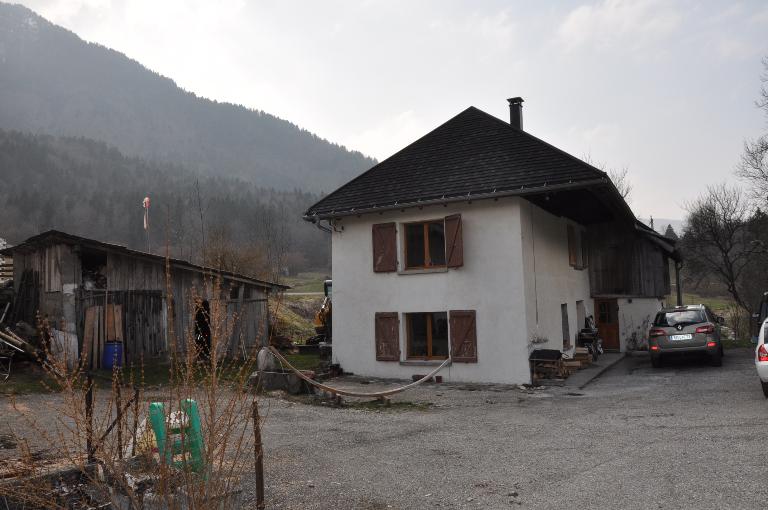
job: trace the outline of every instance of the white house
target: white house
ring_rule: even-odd
[[[345,370],[362,375],[401,378],[425,373],[452,353],[453,363],[442,374],[447,381],[530,383],[529,352],[535,348],[571,350],[587,316],[594,315],[607,349],[622,350],[638,347],[669,288],[668,258],[680,259],[672,242],[638,222],[607,174],[523,131],[521,98],[510,99],[511,124],[471,107],[319,201],[306,212],[304,218],[331,232],[333,290],[333,357]]]

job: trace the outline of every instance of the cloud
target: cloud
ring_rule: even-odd
[[[656,0],[606,0],[594,5],[583,5],[571,11],[558,28],[558,38],[570,49],[591,45],[604,49],[619,44],[640,47],[652,41],[669,36],[676,31],[681,22],[682,16],[667,3]]]
[[[768,6],[760,11],[757,12],[751,16],[750,21],[753,23],[761,25],[768,24]]]
[[[348,147],[352,147],[366,154],[373,154],[378,160],[383,160],[416,140],[428,132],[433,127],[428,127],[423,120],[418,118],[412,110],[408,110],[383,119],[383,121],[373,125],[368,129],[348,137],[343,143]]]

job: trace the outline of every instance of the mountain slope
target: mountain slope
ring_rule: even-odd
[[[361,154],[330,143],[288,122],[263,112],[198,97],[177,87],[174,82],[151,71],[122,54],[99,45],[85,42],[71,32],[52,24],[25,7],[0,3],[0,128],[58,135],[79,136],[105,141],[127,155],[169,163],[176,163],[208,175],[223,175],[245,179],[260,186],[286,189],[297,188],[329,191],[375,163]]]
[[[299,191],[274,191],[228,177],[199,177],[179,166],[149,163],[136,158],[128,158],[104,143],[82,138],[65,138],[0,130],[0,235],[13,245],[42,231],[53,229],[146,250],[147,238],[143,226],[142,199],[147,195],[151,196],[150,238],[152,251],[163,254],[167,245],[173,255],[199,262],[206,258],[217,264],[218,255],[237,256],[238,261],[228,261],[229,268],[256,274],[264,269],[292,266],[327,268],[330,252],[330,236],[302,221],[300,212],[319,199],[318,195]]]

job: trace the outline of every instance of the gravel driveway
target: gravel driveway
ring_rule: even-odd
[[[749,350],[730,350],[721,369],[688,360],[653,370],[646,357],[627,357],[583,390],[559,387],[531,390],[503,386],[427,385],[398,396],[389,408],[366,408],[350,399],[351,407],[337,408],[274,397],[262,398],[268,509],[377,509],[632,508],[761,509],[768,500],[768,487],[765,474],[764,432],[768,426],[768,403],[761,393]],[[347,378],[334,380],[332,384],[371,392],[394,383]],[[0,429],[23,427],[11,414],[9,401],[0,399]],[[45,401],[57,395],[34,395],[18,398],[19,404],[34,409],[45,409]],[[252,480],[245,479],[245,498],[253,499]]]
[[[394,408],[386,411],[324,408],[269,397],[264,403],[270,413],[265,427],[267,495],[270,508],[321,509],[522,508],[762,508],[768,499],[768,485],[765,480],[764,432],[768,424],[768,406],[755,375],[750,350],[729,350],[722,369],[686,360],[653,370],[647,358],[630,356],[580,392],[560,387],[528,392],[515,388],[432,385],[401,395],[400,400],[431,404],[427,409]],[[372,391],[379,384],[359,385],[349,381],[335,383]]]

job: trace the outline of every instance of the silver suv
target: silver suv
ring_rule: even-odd
[[[663,309],[657,313],[652,327],[649,332],[649,348],[651,356],[652,365],[659,368],[662,364],[662,358],[672,354],[692,353],[699,352],[708,355],[712,366],[722,366],[723,350],[720,325],[724,322],[722,318],[717,316],[705,305],[690,305],[672,308]]]

